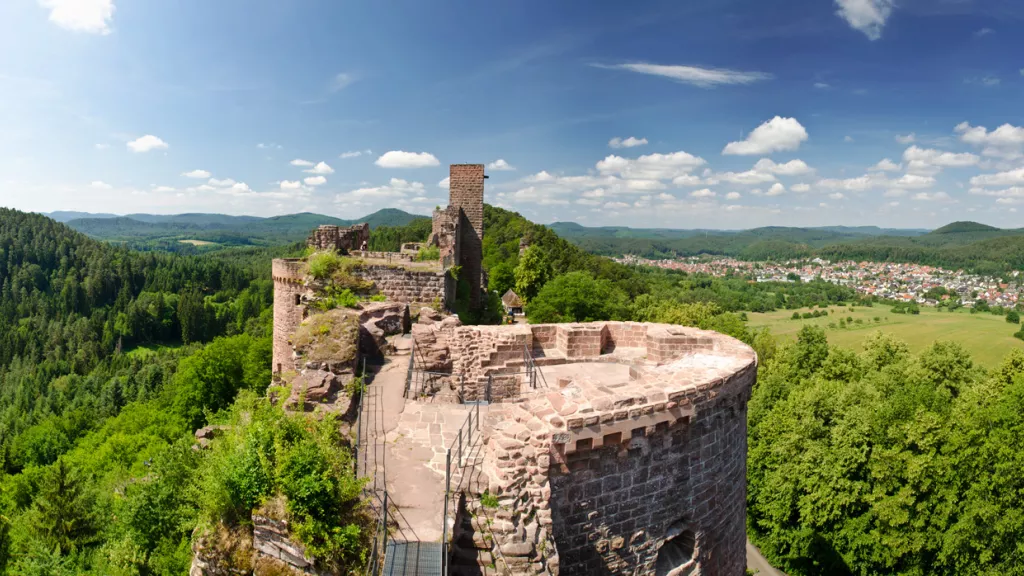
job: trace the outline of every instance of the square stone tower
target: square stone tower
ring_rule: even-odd
[[[479,309],[481,301],[482,265],[482,241],[484,232],[483,215],[484,181],[485,177],[484,164],[452,164],[450,168],[449,188],[450,192],[449,209],[456,208],[459,214],[458,232],[459,238],[458,263],[461,267],[460,278],[465,277],[471,286],[470,303],[473,309]]]

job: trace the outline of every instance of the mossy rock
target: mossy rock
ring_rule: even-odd
[[[359,331],[358,312],[346,309],[335,309],[306,318],[292,337],[293,347],[308,361],[336,364],[353,363],[358,353],[359,339]]]

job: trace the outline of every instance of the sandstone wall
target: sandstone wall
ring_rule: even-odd
[[[598,447],[593,440],[581,440],[564,456],[565,468],[553,468],[550,480],[554,538],[560,555],[561,576],[596,574],[665,574],[669,568],[678,568],[689,545],[682,551],[662,551],[662,566],[657,565],[659,553],[670,537],[693,540],[692,573],[707,576],[741,576],[745,569],[746,403],[755,373],[747,370],[721,386],[718,397],[699,401],[693,416],[602,436]]]
[[[459,244],[459,259],[458,264],[462,266],[461,274],[466,278],[472,289],[470,293],[470,304],[474,309],[480,306],[480,290],[482,275],[482,241],[484,233],[483,223],[484,169],[483,164],[456,164],[450,166],[449,191],[450,195],[449,206],[461,208],[461,218],[458,226]]]
[[[430,303],[437,299],[444,301],[445,293],[445,273],[435,272],[407,270],[402,268],[383,265],[368,265],[352,270],[353,274],[374,283],[379,291],[386,296],[389,301],[408,303],[416,302],[425,303]]]
[[[274,313],[272,371],[278,374],[284,371],[294,370],[293,352],[289,339],[302,321],[305,315],[305,306],[302,299],[306,291],[303,281],[302,262],[296,259],[275,259],[272,263],[272,274],[274,286]]]

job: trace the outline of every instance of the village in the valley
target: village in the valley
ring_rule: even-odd
[[[934,306],[943,300],[957,301],[965,307],[971,307],[979,300],[985,300],[989,306],[1014,307],[1020,298],[1024,286],[1017,279],[1019,272],[1012,272],[1008,282],[996,277],[973,274],[960,270],[949,270],[938,267],[907,263],[856,261],[831,262],[820,258],[777,262],[755,262],[726,258],[693,257],[669,260],[654,260],[629,255],[615,260],[625,264],[650,266],[716,276],[737,275],[747,277],[758,282],[781,282],[821,280],[850,287],[862,294],[879,298]],[[944,288],[947,293],[941,294],[937,288]]]

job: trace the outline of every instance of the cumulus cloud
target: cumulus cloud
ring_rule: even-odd
[[[229,178],[225,179],[220,179],[212,178],[208,180],[208,184],[218,187],[223,187],[232,186],[236,184],[234,180]]]
[[[309,186],[318,186],[324,184],[328,180],[323,176],[313,176],[311,177],[307,177],[303,179],[304,183]]]
[[[946,192],[938,192],[931,193],[923,192],[919,192],[913,195],[910,199],[917,201],[936,201],[943,202],[952,200]]]
[[[609,140],[608,145],[612,148],[630,148],[648,144],[647,138],[641,138],[639,139],[631,136],[624,139],[619,137],[615,137]]]
[[[776,182],[777,183],[773,184],[765,194],[767,196],[778,196],[784,194],[786,191],[785,187],[780,183]]]
[[[832,200],[837,200],[845,198],[844,194],[840,192],[835,192],[830,194],[829,193],[829,198],[834,199]]]
[[[44,8],[50,10],[49,20],[60,27],[72,31],[106,35],[111,33],[110,25],[115,9],[113,0],[39,0],[39,4]]]
[[[1024,146],[1024,127],[1019,127],[1006,123],[991,131],[982,126],[972,126],[967,122],[962,122],[954,128],[955,133],[959,134],[962,141],[973,145],[987,147],[995,151],[1008,149],[1013,150]]]
[[[391,178],[388,184],[374,187],[365,187],[357,189],[341,194],[337,194],[336,201],[341,202],[347,201],[353,199],[387,199],[411,197],[419,196],[425,193],[425,188],[423,184],[419,182],[412,182],[398,178]]]
[[[971,186],[1010,186],[1024,184],[1024,168],[1017,169],[991,174],[983,174],[975,176],[970,179]]]
[[[432,154],[424,152],[388,151],[375,161],[375,165],[385,168],[418,168],[438,166],[440,161]]]
[[[507,163],[504,159],[499,159],[492,162],[487,165],[487,170],[500,171],[512,171],[516,169]]]
[[[728,200],[737,200],[741,198],[741,194],[738,192],[732,191],[734,192],[730,192],[724,197]]]
[[[844,142],[845,142],[849,143],[854,141],[854,140],[851,136],[847,135],[845,136],[844,137]]]
[[[161,139],[153,135],[145,135],[127,143],[127,148],[131,151],[137,153],[142,153],[157,149],[166,149],[170,146]]]
[[[716,196],[716,192],[706,188],[694,191],[690,193],[690,196],[696,198],[712,198]]]
[[[776,163],[768,158],[763,158],[754,165],[753,170],[775,174],[789,176],[806,174],[811,172],[812,170],[803,160],[796,159],[780,164]]]
[[[290,165],[300,167],[309,167],[314,165],[314,163],[303,159],[295,159],[290,162]]]
[[[896,142],[904,145],[913,143],[916,139],[916,134],[912,132],[906,135],[896,135],[895,138]]]
[[[759,81],[771,79],[772,75],[767,73],[738,71],[726,69],[679,65],[661,65],[641,62],[637,63],[608,65],[604,64],[591,64],[595,67],[609,69],[625,70],[643,74],[659,76],[703,88],[711,88],[721,85],[750,84]]]
[[[627,179],[646,179],[653,180],[668,179],[688,173],[707,163],[704,159],[682,151],[665,154],[656,153],[641,156],[635,159],[629,159],[614,155],[610,155],[596,164],[597,171],[605,175],[617,175]]]
[[[295,190],[300,189],[302,185],[300,181],[296,180],[297,181],[291,181],[285,180],[280,182],[280,188],[283,190]]]
[[[959,153],[945,152],[933,149],[924,149],[915,145],[906,149],[903,155],[903,160],[908,163],[917,162],[925,165],[929,165],[939,167],[964,167],[976,165],[980,160],[979,156],[969,153]]]
[[[175,187],[165,186],[155,186],[153,189],[154,192],[161,193],[167,193],[176,191]]]
[[[999,197],[1024,197],[1024,186],[1012,186],[1007,188],[996,190],[992,190],[981,188],[971,188],[968,194]]]
[[[321,175],[334,173],[334,169],[327,164],[325,162],[321,161],[311,168],[307,170],[304,170],[304,172],[313,174],[317,174]]]
[[[902,165],[898,164],[894,162],[888,158],[884,158],[868,170],[875,171],[898,171],[902,169]]]
[[[790,189],[795,192],[800,193],[805,193],[811,191],[811,186],[805,183],[799,183],[791,186]]]
[[[806,129],[794,118],[785,118],[777,116],[755,128],[743,141],[728,143],[721,153],[728,155],[762,155],[780,151],[796,150],[803,141],[807,140],[808,136]]]
[[[835,0],[838,7],[837,14],[853,28],[863,33],[871,40],[878,40],[881,36],[882,30],[892,11],[894,4],[893,0]]]
[[[450,177],[446,177],[437,183],[439,188],[448,189],[450,186]]]
[[[352,74],[346,73],[338,73],[332,79],[329,88],[331,92],[337,92],[351,85],[356,79]]]
[[[755,170],[749,170],[742,172],[732,172],[716,173],[709,179],[710,183],[715,183],[718,181],[723,181],[736,184],[752,185],[756,184],[773,182],[777,179],[772,173]]]
[[[96,181],[90,182],[90,188],[97,189],[111,189],[112,187],[111,185],[106,183],[102,181]]]
[[[208,178],[212,175],[209,171],[198,169],[187,172],[183,173],[182,172],[182,176],[189,178],[200,179],[204,179]]]
[[[279,150],[283,148],[280,144],[270,143],[259,143],[255,146],[259,149],[275,149]]]

